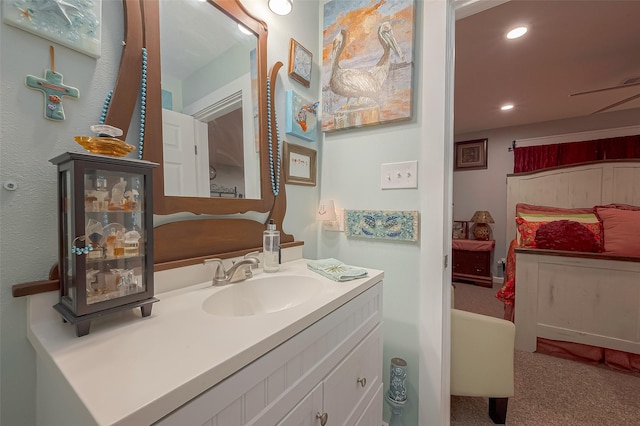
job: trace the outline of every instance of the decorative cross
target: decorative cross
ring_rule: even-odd
[[[26,86],[33,89],[42,91],[45,96],[45,118],[58,121],[65,120],[64,112],[61,101],[61,97],[64,96],[75,98],[79,98],[79,90],[73,87],[67,86],[62,83],[63,77],[61,73],[56,73],[55,68],[55,63],[54,46],[49,46],[51,69],[45,71],[45,78],[43,79],[31,75],[27,75],[25,82]]]
[[[45,118],[60,121],[65,120],[64,112],[61,101],[61,96],[66,96],[74,98],[79,98],[79,90],[73,87],[67,86],[62,83],[63,78],[62,74],[50,70],[46,70],[44,79],[36,77],[28,74],[25,81],[26,86],[33,89],[42,91],[45,96]]]

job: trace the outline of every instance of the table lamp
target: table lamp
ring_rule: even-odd
[[[476,211],[470,221],[474,223],[474,225],[472,228],[472,232],[476,240],[490,240],[491,230],[490,223],[495,223],[491,215],[488,211]]]

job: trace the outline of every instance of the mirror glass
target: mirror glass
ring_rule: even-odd
[[[159,4],[160,28],[164,196],[261,199],[260,167],[260,147],[257,50],[258,46],[257,36],[213,5],[202,0],[161,0]]]

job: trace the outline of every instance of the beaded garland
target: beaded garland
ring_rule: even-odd
[[[138,141],[138,159],[142,159],[143,154],[144,136],[145,129],[146,109],[147,69],[148,54],[146,48],[142,48],[142,63],[141,86],[140,111],[140,129]],[[113,93],[113,91],[110,91],[107,96],[104,102],[99,123],[100,125],[104,124]]]
[[[277,116],[274,112],[277,150],[277,161],[274,167],[273,154],[273,136],[271,114],[272,114],[271,107],[271,90],[270,79],[267,78],[267,115],[268,137],[269,158],[270,174],[272,191],[276,197],[279,193],[281,158],[281,142],[279,135]],[[273,172],[275,167],[275,173]]]
[[[83,237],[78,237],[74,240],[72,244],[71,251],[72,254],[81,255],[85,255],[87,254],[94,249],[92,245],[90,244],[86,244],[86,237],[82,236]],[[78,247],[75,245],[77,240],[78,241],[84,241],[86,245],[84,246],[86,247]]]

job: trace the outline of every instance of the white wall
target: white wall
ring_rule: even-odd
[[[446,174],[444,122],[445,56],[445,1],[416,2],[416,28],[414,50],[414,99],[413,118],[409,121],[372,127],[326,133],[322,141],[321,198],[335,200],[340,208],[384,210],[418,210],[420,214],[421,239],[415,243],[349,238],[343,233],[320,231],[319,258],[334,257],[347,263],[385,270],[383,316],[384,349],[383,353],[385,392],[388,388],[390,358],[401,357],[408,362],[408,400],[404,413],[404,422],[408,425],[418,425],[418,410],[423,410],[420,424],[436,424],[440,422],[441,384],[443,374],[442,346],[443,226],[447,214],[443,201],[448,189],[443,179]],[[380,164],[419,159],[419,189],[380,190]],[[385,403],[385,419],[389,416],[388,407]]]
[[[67,121],[55,122],[43,119],[44,101],[43,93],[24,87],[25,75],[44,76],[44,70],[49,68],[49,41],[2,23],[0,27],[1,62],[0,67],[0,184],[13,179],[18,185],[18,190],[10,192],[0,188],[0,345],[1,355],[0,368],[1,388],[0,423],[4,425],[35,425],[35,363],[34,352],[26,337],[26,299],[11,297],[11,285],[18,283],[46,279],[51,266],[57,262],[57,198],[56,169],[48,160],[63,152],[82,150],[73,140],[73,136],[90,134],[89,126],[98,122],[105,97],[114,85],[121,52],[120,42],[123,38],[123,11],[121,2],[108,0],[103,2],[102,15],[102,56],[98,60],[55,44],[55,69],[64,76],[63,83],[80,89],[80,99],[62,98]],[[138,129],[131,132],[135,138]]]
[[[640,108],[616,112],[605,113],[584,117],[579,117],[533,124],[475,132],[455,136],[455,141],[462,141],[488,137],[488,166],[487,170],[459,171],[453,173],[453,220],[469,220],[476,210],[488,210],[496,222],[492,226],[496,247],[494,253],[494,269],[498,260],[506,256],[506,226],[514,224],[506,219],[506,175],[513,172],[513,153],[508,150],[514,140],[566,134],[639,125]]]
[[[264,20],[268,26],[268,56],[267,67],[270,68],[277,60],[284,64],[277,76],[275,102],[281,140],[319,151],[321,135],[319,132],[317,142],[310,142],[285,134],[285,91],[292,89],[307,99],[319,100],[321,52],[318,48],[321,28],[317,0],[295,0],[292,13],[286,16],[278,16],[269,11],[266,1],[244,0],[243,3],[259,18]],[[294,185],[286,185],[287,211],[283,225],[284,231],[295,236],[296,241],[304,241],[303,257],[313,259],[318,258],[318,228],[315,218],[315,209],[319,201],[321,166],[321,152],[318,152],[318,185],[314,187]],[[290,38],[293,38],[313,53],[312,81],[309,89],[287,77]]]

